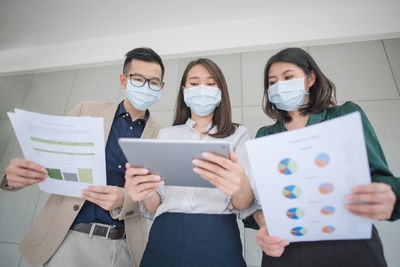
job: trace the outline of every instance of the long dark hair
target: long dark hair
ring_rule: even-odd
[[[309,89],[309,102],[299,108],[300,113],[304,115],[312,113],[319,113],[331,106],[336,106],[336,90],[335,86],[322,72],[311,56],[305,51],[299,48],[288,48],[279,52],[270,58],[267,63],[264,72],[264,85],[263,108],[264,112],[270,117],[280,122],[286,121],[290,123],[291,119],[287,111],[279,110],[273,103],[269,102],[268,95],[268,89],[269,85],[268,80],[268,76],[271,65],[278,62],[285,62],[294,64],[303,70],[307,77],[313,71],[315,74],[315,82]]]
[[[176,107],[175,116],[174,120],[173,125],[180,125],[186,123],[187,119],[191,117],[191,113],[189,108],[184,101],[183,91],[186,84],[188,73],[195,65],[203,65],[215,80],[219,89],[221,90],[221,102],[214,112],[211,129],[212,128],[217,125],[217,132],[209,135],[216,138],[222,138],[227,137],[233,134],[236,130],[237,124],[232,123],[231,108],[229,95],[226,81],[222,72],[218,66],[214,62],[209,59],[205,58],[201,58],[196,60],[191,61],[187,66],[183,74],[180,85]]]

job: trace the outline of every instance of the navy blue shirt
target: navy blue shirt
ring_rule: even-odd
[[[124,187],[125,181],[125,164],[127,161],[121,150],[117,140],[122,137],[135,138],[140,138],[144,129],[146,123],[149,117],[149,113],[148,109],[144,119],[138,119],[133,122],[129,114],[123,106],[123,102],[121,102],[118,107],[112,125],[107,142],[105,151],[106,163],[106,169],[107,185],[111,185],[115,186]],[[91,223],[95,222],[110,225],[114,225],[118,228],[123,228],[124,224],[123,221],[112,219],[108,211],[104,210],[99,206],[89,201],[85,201],[73,224],[82,223]]]

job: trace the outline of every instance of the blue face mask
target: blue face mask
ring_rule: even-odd
[[[161,99],[161,90],[154,90],[149,87],[149,86],[147,81],[142,87],[138,87],[134,86],[128,81],[127,84],[126,95],[130,103],[138,110],[145,110],[154,103]]]
[[[304,84],[305,78],[301,78],[299,79],[295,79],[284,81],[279,81],[268,88],[268,97],[269,101],[275,105],[278,109],[288,111],[294,111],[298,109],[302,105],[307,94],[305,90]]]
[[[196,115],[201,116],[206,116],[212,113],[219,105],[221,101],[221,92],[219,88],[201,85],[201,86],[192,87],[184,89],[184,100],[186,104]]]

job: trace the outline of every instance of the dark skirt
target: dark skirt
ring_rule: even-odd
[[[235,215],[190,214],[182,213],[164,213],[156,218],[151,228],[148,242],[141,262],[140,267],[153,267],[157,266],[170,267],[227,267],[247,267],[242,255],[242,245],[240,239],[240,235]]]
[[[286,247],[284,252],[281,257],[271,257],[263,254],[262,263],[262,267],[288,266],[311,267],[339,267],[370,267],[386,267],[387,265],[384,257],[382,244],[377,231],[375,227],[373,227],[371,239],[359,240],[345,240],[331,241],[309,242],[300,242],[292,243]]]

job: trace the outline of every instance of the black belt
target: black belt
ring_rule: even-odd
[[[110,226],[101,224],[93,223],[77,223],[79,224],[72,225],[70,229],[73,230],[88,234],[91,239],[93,235],[99,236],[103,236],[107,239],[125,239],[126,237],[125,233],[125,229],[121,228],[115,228],[114,226]]]

